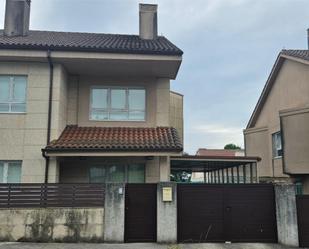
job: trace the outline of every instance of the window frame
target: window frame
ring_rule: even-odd
[[[2,182],[3,184],[7,184],[8,183],[8,179],[9,165],[11,163],[19,163],[20,165],[20,171],[19,182],[15,182],[17,183],[21,183],[22,171],[22,161],[18,160],[0,160],[0,163],[3,163],[3,171]]]
[[[141,87],[141,86],[137,87],[133,86],[134,87],[118,86],[110,86],[94,85],[90,87],[89,100],[89,119],[90,121],[103,122],[146,122],[147,116],[147,91],[145,87]],[[93,119],[92,116],[92,110],[95,109],[99,109],[97,108],[92,108],[93,98],[92,100],[93,94],[93,90],[95,89],[106,89],[107,91],[107,106],[106,111],[108,118],[109,119]],[[113,109],[111,106],[111,94],[112,90],[125,90],[126,92],[126,98],[125,109],[120,109],[116,111],[122,112],[120,111],[126,112],[128,118],[126,119],[110,119],[110,115],[113,111]],[[145,95],[144,100],[145,104],[144,111],[139,110],[135,109],[129,109],[129,91],[131,90],[144,90]],[[130,111],[144,112],[144,119],[129,119],[129,115]]]
[[[273,158],[276,159],[282,158],[283,154],[282,137],[281,131],[277,131],[279,132],[272,133],[272,148]],[[280,142],[281,140],[280,147],[281,148],[277,148],[276,145],[276,141],[278,134],[280,137]],[[279,155],[278,151],[280,151],[281,149],[281,155]]]
[[[7,102],[0,102],[0,104],[8,104],[9,106],[9,111],[0,111],[0,114],[23,114],[27,113],[27,99],[28,81],[28,76],[26,75],[0,75],[0,77],[8,77],[10,78],[9,87],[9,101]],[[15,78],[16,77],[24,77],[25,79],[25,98],[24,102],[16,101],[13,100],[13,93],[14,83],[13,78]],[[25,111],[21,112],[22,111],[14,112],[16,111],[12,111],[12,104],[25,104]]]
[[[91,164],[88,168],[88,182],[91,183],[96,183],[91,181],[91,174],[90,172],[92,167],[103,168],[105,167],[106,169],[110,167],[111,166],[117,166],[124,167],[124,181],[119,183],[131,183],[133,182],[129,182],[129,171],[130,165],[134,165],[135,164],[139,165],[143,165],[144,173],[144,182],[142,183],[146,183],[146,163],[139,162],[137,163],[123,163],[125,164],[119,163],[108,163],[103,165],[99,163],[95,163]],[[103,183],[114,183],[112,182],[106,181]]]

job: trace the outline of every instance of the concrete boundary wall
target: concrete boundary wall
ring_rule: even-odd
[[[39,242],[102,242],[103,240],[104,227],[103,223],[104,211],[104,207],[100,208],[22,208],[0,209],[0,241],[16,241]]]
[[[177,184],[174,182],[162,182],[157,184],[157,242],[162,243],[173,243],[177,242]],[[163,187],[171,188],[172,192],[172,201],[163,201]]]
[[[278,243],[289,246],[299,247],[298,231],[297,212],[295,190],[295,185],[289,184],[279,184],[275,186],[276,213],[277,223]]]
[[[104,241],[113,243],[120,242],[124,242],[124,231],[125,223],[124,225],[125,219],[124,217],[125,213],[125,184],[119,183],[106,183],[105,198],[105,213],[104,226],[108,229],[105,229],[104,236]]]
[[[118,243],[124,242],[125,230],[125,184],[116,184],[111,183],[106,184],[105,203],[105,207],[93,208],[20,208],[0,209],[0,241],[58,242],[97,242]],[[299,245],[298,236],[297,212],[295,190],[295,185],[289,184],[278,184],[274,186],[275,192],[276,212],[278,239],[278,243],[288,246],[293,246],[297,247]],[[162,243],[177,243],[177,184],[173,182],[159,182],[157,186],[157,242]],[[163,196],[168,199],[163,200]]]

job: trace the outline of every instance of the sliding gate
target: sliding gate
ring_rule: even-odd
[[[227,241],[236,242],[277,242],[277,235],[275,210],[274,189],[272,185],[253,184],[233,185],[199,184],[178,184],[177,194],[178,208],[178,242],[223,242]]]

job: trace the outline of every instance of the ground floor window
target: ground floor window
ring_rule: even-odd
[[[20,183],[21,179],[21,161],[0,161],[0,183]]]
[[[301,179],[297,179],[295,183],[296,189],[295,188],[296,192],[296,195],[302,195],[303,193],[303,185]]]
[[[90,167],[89,172],[90,183],[121,183],[125,182],[132,183],[144,183],[145,181],[145,168],[144,164],[131,164],[127,165],[119,164],[110,164],[108,165],[95,165]]]

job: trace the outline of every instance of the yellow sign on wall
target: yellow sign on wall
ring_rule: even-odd
[[[162,197],[163,201],[168,202],[172,201],[172,187],[163,187],[162,190]]]

